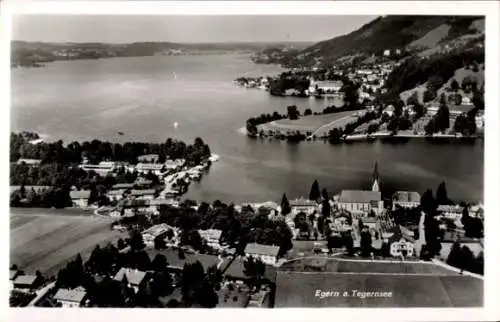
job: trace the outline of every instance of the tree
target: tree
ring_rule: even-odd
[[[321,195],[324,200],[328,200],[329,198],[328,192],[327,192],[326,188],[323,188],[321,192]]]
[[[293,105],[287,107],[287,114],[289,119],[291,120],[295,120],[299,118],[300,114],[300,112],[298,110],[297,106]]]
[[[247,258],[247,259],[244,263],[244,272],[245,276],[249,277],[251,281],[250,283],[256,286],[260,284],[260,281],[263,277],[265,273],[265,265],[259,258],[255,258],[251,256]]]
[[[437,207],[436,201],[433,196],[432,190],[431,189],[427,189],[421,197],[420,203],[423,211],[428,214],[434,214],[435,211]]]
[[[369,256],[372,250],[372,240],[370,232],[366,229],[364,229],[361,233],[361,238],[360,242],[361,254],[366,257]]]
[[[309,199],[312,200],[319,200],[321,196],[320,191],[319,185],[317,181],[318,180],[314,180],[313,185],[312,183],[311,189],[309,195]]]
[[[183,298],[184,302],[189,305],[193,304],[195,300],[195,293],[200,286],[201,286],[205,276],[203,265],[198,261],[192,263],[185,263],[183,269],[181,276],[181,291]]]
[[[455,241],[452,246],[446,262],[449,265],[459,268],[463,268],[462,254],[461,247],[460,243],[457,241]]]
[[[309,108],[307,108],[304,112],[304,116],[312,115],[312,110]]]
[[[135,230],[132,230],[130,234],[130,244],[131,250],[132,252],[137,251],[139,251],[145,248],[146,245],[145,244],[142,235],[139,231]]]
[[[321,212],[323,217],[325,218],[330,216],[331,214],[331,207],[329,202],[328,199],[324,199],[322,203],[322,207]]]
[[[423,97],[423,101],[424,103],[429,102],[435,99],[437,95],[437,93],[434,89],[428,88],[424,91]]]
[[[157,254],[151,263],[151,269],[156,272],[163,272],[166,268],[168,264],[167,260],[165,256],[161,254]]]
[[[281,214],[285,216],[291,212],[291,208],[288,200],[286,194],[283,194],[282,200],[281,203]]]
[[[166,248],[166,245],[164,237],[158,236],[154,238],[154,248],[157,250],[161,250]]]
[[[407,99],[407,105],[411,105],[415,106],[415,105],[419,104],[418,92],[416,91],[414,91],[412,95]]]
[[[448,198],[447,193],[445,182],[441,182],[437,189],[436,196],[436,200],[438,205],[447,205],[452,204],[451,200]]]
[[[457,80],[454,77],[450,84],[450,86],[453,91],[457,91],[459,89],[459,85]]]

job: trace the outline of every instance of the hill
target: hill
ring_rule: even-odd
[[[297,57],[303,64],[312,64],[318,61],[325,63],[332,63],[345,56],[361,55],[368,56],[373,54],[381,56],[385,50],[398,49],[402,51],[421,50],[432,48],[438,45],[469,35],[484,34],[484,18],[476,16],[386,16],[375,19],[349,34],[320,42],[301,51]]]

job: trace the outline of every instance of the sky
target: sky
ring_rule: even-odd
[[[90,42],[123,43],[146,41],[162,41],[188,43],[213,42],[243,42],[320,41],[349,33],[377,17],[375,16],[336,16],[332,15],[312,16],[205,16],[141,16],[63,15],[59,16],[49,15],[22,15],[13,17],[12,40],[52,42]]]

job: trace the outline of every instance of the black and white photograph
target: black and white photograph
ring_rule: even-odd
[[[485,141],[491,108],[485,97],[488,42],[485,14],[414,14],[409,10],[399,14],[279,14],[156,14],[15,14],[10,17],[9,209],[9,306],[13,308],[234,308],[483,308],[485,301],[485,257],[496,255],[485,251],[485,231],[495,234],[495,228],[486,229],[487,217],[498,215],[498,209],[485,205],[486,181],[497,180],[496,174],[485,180]]]

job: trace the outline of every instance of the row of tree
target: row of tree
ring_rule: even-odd
[[[40,159],[42,164],[50,164],[54,163],[63,165],[78,164],[82,162],[83,158],[87,158],[88,162],[92,164],[96,164],[102,161],[121,161],[136,164],[138,156],[149,154],[158,154],[160,163],[165,162],[166,158],[177,159],[183,158],[187,160],[188,164],[198,165],[201,161],[209,157],[211,153],[208,145],[204,143],[201,138],[196,138],[193,144],[188,145],[182,141],[179,141],[169,138],[163,143],[127,142],[123,144],[117,143],[105,142],[98,140],[86,141],[81,144],[75,141],[64,147],[62,139],[56,142],[43,142],[36,144],[31,144],[24,133],[11,133],[10,142],[10,158],[11,162],[16,162],[19,158]]]

